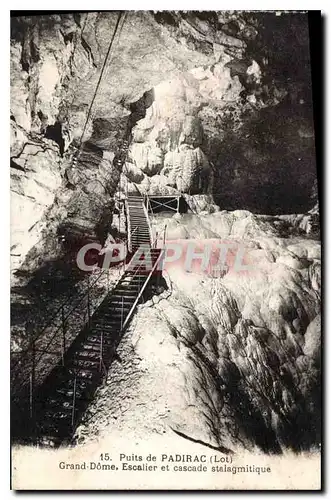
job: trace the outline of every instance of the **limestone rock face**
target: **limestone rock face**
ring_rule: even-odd
[[[320,323],[321,268],[318,235],[318,208],[309,73],[308,27],[298,14],[276,18],[275,13],[225,12],[128,12],[119,19],[117,12],[61,14],[13,19],[11,41],[11,165],[13,270],[27,275],[21,298],[14,297],[18,327],[15,342],[19,347],[26,316],[34,314],[33,303],[48,312],[78,291],[74,251],[87,241],[108,241],[118,194],[184,194],[190,213],[154,220],[154,234],[160,239],[179,240],[184,247],[191,240],[229,240],[235,245],[243,244],[253,269],[239,274],[226,267],[216,277],[212,270],[185,272],[184,267],[167,269],[164,274],[166,285],[140,308],[118,349],[119,358],[112,365],[106,383],[101,387],[77,431],[78,442],[117,432],[136,438],[175,432],[228,451],[239,447],[274,452],[290,447],[296,450],[311,449],[319,445]],[[96,87],[117,21],[119,25],[98,91]],[[118,232],[124,238],[122,221],[118,217]]]
[[[200,109],[209,108],[216,103],[220,110],[227,107],[231,103],[237,103],[240,99],[240,93],[243,89],[237,77],[232,78],[229,69],[225,65],[231,58],[225,55],[218,62],[207,69],[197,68],[185,73],[179,78],[163,82],[153,88],[154,100],[151,106],[147,108],[145,118],[139,120],[133,131],[133,142],[130,149],[130,157],[148,176],[161,173],[169,180],[165,183],[183,193],[204,193],[212,191],[213,170],[203,149],[205,145],[203,124],[199,114]],[[156,163],[148,159],[151,150],[157,158]]]
[[[161,172],[163,161],[163,153],[161,149],[157,147],[156,143],[152,144],[146,144],[137,142],[131,145],[129,156],[135,164],[137,168],[143,172],[150,177]]]
[[[169,180],[169,184],[177,188],[181,192],[186,193],[207,192],[209,187],[210,192],[212,187],[211,180],[211,176],[210,167],[207,159],[203,152],[199,147],[194,149],[186,144],[182,144],[177,151],[167,153],[165,159],[163,173]]]
[[[228,14],[179,13],[128,12],[119,19],[117,13],[60,14],[48,16],[13,18],[11,34],[11,95],[12,169],[14,177],[22,174],[14,167],[21,154],[30,156],[28,145],[37,142],[42,148],[37,157],[47,170],[54,172],[54,158],[49,153],[50,146],[57,155],[57,172],[50,188],[54,193],[39,200],[36,210],[38,217],[46,217],[56,199],[56,193],[62,194],[67,185],[66,171],[72,173],[71,163],[79,145],[89,142],[101,150],[116,156],[129,129],[132,137],[128,160],[138,169],[139,176],[128,179],[132,192],[170,193],[174,190],[190,193],[217,193],[217,203],[228,209],[236,209],[231,193],[235,191],[242,207],[255,210],[257,198],[260,205],[273,203],[272,210],[280,210],[275,195],[275,185],[280,186],[281,198],[290,200],[287,213],[296,212],[304,213],[312,207],[305,200],[309,199],[314,171],[314,148],[312,127],[306,111],[310,103],[304,72],[299,84],[291,82],[305,66],[307,55],[305,23],[293,18],[290,30],[285,16],[277,22],[284,35],[273,42],[264,36],[273,29],[274,15],[239,12]],[[25,238],[24,249],[14,246],[15,267],[19,266],[40,231],[26,216],[32,201],[23,194],[20,203],[28,208],[21,211],[19,237],[13,227],[13,241]],[[91,110],[90,107],[110,40],[118,20],[120,28],[115,38],[109,61]],[[280,56],[287,46],[293,46],[293,79],[282,78],[282,60]],[[282,106],[289,111],[285,126],[274,127],[274,108]],[[93,181],[86,183],[92,198],[100,193],[100,183]],[[262,119],[267,138],[257,141],[250,138],[263,137],[255,128]],[[282,196],[288,185],[292,193],[298,181],[301,191],[295,196]],[[283,166],[276,163],[280,150],[286,152]],[[286,182],[279,182],[280,169]]]
[[[36,244],[41,237],[41,230],[47,226],[46,220],[42,221],[45,210],[53,204],[57,191],[61,185],[62,181],[60,164],[57,152],[51,141],[46,140],[42,142],[38,141],[25,143],[21,152],[13,156],[11,160],[11,204],[12,208],[11,225],[11,244],[12,268],[17,269],[32,246]]]
[[[112,33],[117,21],[117,14],[92,13],[88,14],[71,14],[18,18],[12,19],[11,48],[11,131],[13,204],[18,207],[12,227],[12,253],[14,270],[20,266],[29,250],[40,237],[42,229],[36,222],[45,217],[55,201],[57,191],[62,196],[69,180],[70,189],[76,189],[82,179],[81,173],[87,163],[96,165],[93,156],[88,161],[86,155],[77,172],[71,165],[73,153],[81,141],[85,142],[92,137],[92,142],[102,149],[108,149],[109,153],[116,154],[130,115],[130,104],[140,99],[143,93],[169,76],[169,72],[178,75],[184,69],[207,63],[209,59],[203,51],[196,51],[174,41],[168,31],[163,29],[150,13],[132,13],[127,13],[120,40],[115,39],[116,53],[111,62],[111,72],[108,67],[93,108],[92,119],[86,124],[86,119]],[[141,157],[144,175],[158,174],[162,165],[163,154],[156,146],[147,148],[150,153],[138,152],[137,163]],[[38,179],[29,164],[36,160],[44,178],[36,202],[16,184],[34,186]],[[107,190],[102,190],[102,172],[100,178],[88,181],[84,188],[87,197],[96,198],[101,194],[107,196]],[[84,219],[86,202],[81,208],[79,217]],[[147,30],[150,35],[148,44],[142,42]],[[98,220],[88,227],[91,233]],[[107,179],[112,177],[111,165]],[[143,180],[141,173],[135,180]],[[164,52],[164,46],[168,46],[168,52]],[[76,196],[69,205],[75,204]],[[24,163],[25,173],[20,167]],[[115,174],[114,183],[119,182]]]
[[[183,216],[167,229],[167,238],[175,239],[174,226],[183,227],[185,237],[198,243],[207,235],[202,231],[205,224],[213,228],[213,236],[245,247],[247,259],[252,265],[251,270],[236,272],[233,267],[216,277],[208,269],[185,272],[180,264],[168,267],[164,275],[169,289],[139,307],[135,320],[121,343],[119,354],[122,361],[114,363],[105,384],[100,390],[77,431],[78,442],[85,442],[97,435],[102,439],[115,430],[142,439],[151,433],[168,434],[175,431],[196,440],[231,451],[243,447],[252,450],[257,448],[266,452],[279,452],[286,449],[302,450],[317,447],[320,439],[319,375],[320,357],[320,297],[313,283],[316,265],[320,269],[319,242],[297,237],[281,237],[276,218],[264,219],[245,211],[194,216]],[[191,225],[188,217],[195,218]]]

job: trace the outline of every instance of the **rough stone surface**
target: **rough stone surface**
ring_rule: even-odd
[[[142,439],[152,433],[163,434],[170,428],[194,439],[232,451],[239,445],[252,450],[256,447],[266,452],[277,452],[290,448],[301,450],[318,446],[320,437],[319,432],[320,299],[316,277],[316,268],[320,268],[319,242],[294,236],[287,238],[280,237],[275,225],[245,211],[234,213],[219,213],[201,217],[200,228],[195,216],[193,221],[182,219],[175,223],[188,233],[185,238],[207,237],[201,230],[204,223],[213,226],[213,236],[233,243],[244,244],[247,249],[247,259],[254,265],[251,272],[235,272],[232,268],[216,279],[210,272],[184,272],[181,266],[170,267],[165,273],[168,289],[138,308],[138,312],[118,351],[120,360],[114,363],[103,386],[98,392],[76,433],[78,443],[93,440],[95,435],[101,438],[116,429]],[[171,226],[167,233],[169,240],[174,237]],[[195,228],[196,234],[190,233],[191,226]]]
[[[117,21],[117,13],[61,14],[13,19],[11,39],[11,115],[13,192],[18,183],[35,185],[34,161],[36,155],[47,179],[45,192],[34,202],[26,193],[19,195],[20,221],[12,226],[13,268],[17,269],[22,263],[28,251],[40,237],[41,227],[34,222],[43,217],[67,188],[77,189],[85,174],[89,177],[85,187],[86,196],[106,201],[110,189],[104,189],[103,172],[99,172],[98,165],[104,153],[115,155],[128,129],[133,131],[128,160],[139,170],[129,179],[131,192],[172,193],[174,189],[193,194],[215,192],[217,204],[226,209],[245,208],[262,212],[304,213],[311,208],[309,198],[314,177],[314,140],[309,108],[311,101],[309,82],[307,27],[300,16],[281,16],[278,20],[273,13],[256,15],[239,11],[233,14],[197,13],[128,12],[115,37],[108,64],[86,125],[86,120],[108,46]],[[72,168],[73,155],[81,141],[86,144],[85,153]],[[95,224],[89,224],[89,231],[98,238],[97,229],[105,218],[99,212]],[[118,179],[110,166],[106,176],[111,183],[110,193],[117,187]],[[283,71],[284,57],[293,71],[286,80]],[[79,219],[85,218],[85,205],[81,205]],[[279,204],[278,199],[288,200],[286,209]],[[276,30],[279,35],[272,40],[267,37]],[[90,143],[97,147],[97,154],[91,151]],[[284,158],[281,166],[278,161],[279,153]],[[274,116],[283,116],[281,124]]]
[[[190,213],[156,218],[152,225],[158,240],[180,240],[183,247],[192,240],[208,239],[216,244],[222,238],[245,246],[253,271],[236,273],[226,268],[216,277],[212,270],[188,272],[175,266],[164,272],[167,288],[141,306],[119,347],[118,356],[76,432],[77,442],[120,433],[138,438],[173,432],[229,451],[241,447],[276,453],[290,447],[296,450],[317,448],[320,442],[320,312],[321,276],[314,138],[311,111],[311,94],[307,23],[297,14],[276,17],[274,13],[226,12],[131,12],[121,20],[102,83],[90,108],[118,13],[59,14],[12,19],[11,45],[11,114],[12,268],[14,272],[14,348],[27,334],[26,321],[36,316],[44,319],[63,299],[69,300],[85,284],[74,263],[77,250],[87,241],[105,242],[111,233],[117,194],[184,194]],[[127,161],[122,170],[119,160],[128,147]],[[117,235],[125,239],[119,216]]]

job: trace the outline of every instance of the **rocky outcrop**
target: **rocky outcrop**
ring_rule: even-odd
[[[170,269],[165,272],[166,288],[139,308],[138,314],[123,339],[106,383],[98,392],[75,436],[81,442],[103,433],[120,432],[137,437],[173,431],[227,451],[242,447],[279,453],[283,448],[310,449],[319,445],[320,293],[320,260],[318,238],[318,205],[314,153],[307,26],[300,13],[277,17],[274,13],[224,12],[129,12],[120,16],[118,12],[61,14],[13,19],[11,42],[11,124],[12,254],[15,277],[25,282],[14,297],[15,347],[28,332],[24,324],[35,316],[44,317],[64,299],[69,300],[85,283],[74,264],[77,250],[85,241],[105,241],[111,232],[116,196],[127,193],[183,194],[191,213],[154,221],[154,233],[186,244],[188,239],[228,239],[236,244],[243,243],[255,268],[244,275],[225,268],[219,275]],[[109,59],[96,94],[100,73],[113,35]],[[122,225],[118,216],[117,236],[124,238]]]
[[[314,170],[314,143],[309,108],[311,101],[307,72],[301,71],[307,64],[307,28],[299,16],[278,16],[274,14],[181,12],[128,12],[119,19],[118,12],[23,17],[12,20],[11,50],[11,106],[13,203],[19,203],[20,221],[14,221],[12,232],[13,269],[18,268],[29,250],[40,237],[41,228],[35,223],[46,215],[65,188],[76,189],[72,165],[73,156],[81,142],[86,143],[86,151],[91,152],[91,144],[99,149],[99,162],[104,152],[115,157],[127,132],[133,130],[128,160],[135,166],[128,175],[129,192],[171,193],[175,190],[193,194],[214,192],[218,205],[225,209],[245,208],[266,212],[283,210],[277,199],[289,199],[286,213],[307,211]],[[91,166],[99,180],[87,182],[86,196],[94,199],[99,196],[104,174],[96,170],[95,158],[85,155],[77,179]],[[23,194],[17,195],[21,185],[33,187],[39,180],[34,168],[36,157],[46,173],[46,191],[34,200]],[[288,46],[292,46],[293,60],[290,76],[284,80],[282,55]],[[104,77],[93,100],[102,65],[113,34],[114,39]],[[84,219],[88,210],[88,201],[80,207],[79,219]],[[286,127],[274,120],[275,116],[286,116]],[[93,234],[100,223],[98,218],[87,230]],[[275,31],[281,35],[270,41],[267,33]],[[113,178],[113,169],[110,164],[108,179]],[[299,181],[301,189],[294,195],[294,190]],[[265,136],[256,130],[260,123]],[[104,190],[102,195],[107,199],[108,191]],[[301,75],[300,86],[295,79]],[[281,150],[282,162],[277,161]],[[231,194],[236,191],[236,202]]]
[[[237,75],[231,75],[231,71],[227,65],[232,57],[222,51],[214,55],[214,62],[206,67],[199,67],[183,73],[179,78],[169,80],[160,84],[153,89],[154,100],[151,106],[147,109],[145,118],[139,120],[133,130],[133,142],[130,149],[131,160],[144,172],[149,176],[159,174],[166,178],[159,187],[152,182],[149,188],[151,194],[162,193],[162,186],[167,185],[185,193],[204,193],[213,191],[213,168],[203,150],[206,146],[204,127],[209,135],[208,125],[211,113],[227,114],[229,106],[238,106],[241,101],[241,93],[244,88],[241,84]],[[251,78],[258,82],[260,77],[256,77],[254,71],[250,71]],[[148,158],[152,151],[153,159]],[[242,112],[237,108],[238,113]]]
[[[201,216],[200,227],[196,215],[191,224],[186,215],[175,223],[198,244],[206,235],[203,224],[208,224],[215,238],[245,245],[247,259],[253,265],[249,272],[229,270],[216,278],[208,271],[184,272],[182,266],[169,266],[164,274],[168,289],[140,307],[133,324],[123,339],[119,351],[119,360],[114,363],[104,385],[99,391],[76,433],[77,442],[84,443],[97,437],[101,439],[112,431],[131,435],[140,440],[152,433],[164,434],[172,431],[229,452],[244,447],[252,450],[256,447],[266,452],[279,452],[290,447],[297,451],[318,447],[320,436],[320,340],[319,291],[320,247],[317,241],[300,238],[282,238],[276,219],[267,220],[243,211],[220,213]],[[177,236],[170,225],[166,235],[171,240]]]

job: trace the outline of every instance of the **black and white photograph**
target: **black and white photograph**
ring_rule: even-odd
[[[199,10],[11,11],[10,24],[10,286],[11,329],[10,336],[10,431],[13,490],[320,490],[322,434],[321,313],[320,161],[317,155],[316,103],[313,85],[312,28],[318,45],[320,11],[203,10]]]

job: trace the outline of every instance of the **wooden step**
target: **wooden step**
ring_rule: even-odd
[[[64,437],[69,437],[73,430],[71,425],[72,415],[72,404],[75,384],[76,397],[74,412],[75,423],[93,396],[95,390],[101,382],[103,374],[100,370],[100,353],[101,349],[107,368],[116,355],[116,349],[122,334],[122,327],[138,297],[151,271],[145,269],[145,261],[143,257],[140,262],[135,262],[133,269],[127,270],[110,293],[106,297],[92,316],[89,328],[83,329],[65,355],[64,368],[60,365],[52,370],[50,375],[42,386],[40,394],[44,398],[38,402],[41,409],[41,419],[39,423],[39,434],[46,436],[55,436],[59,441]],[[144,246],[144,252],[149,255],[154,266],[160,255],[160,250],[151,247],[151,234],[143,196],[128,196],[127,203],[127,211],[131,227],[131,243],[134,250]],[[114,161],[119,167],[125,163],[125,154],[123,150],[123,155],[119,155]],[[122,150],[129,146],[123,143]]]
[[[137,288],[133,289],[129,289],[124,287],[121,289],[116,289],[116,293],[114,293],[113,297],[116,299],[124,297],[124,302],[127,301],[129,301],[131,299],[135,299],[138,295],[140,291],[141,287],[138,286]]]
[[[84,342],[84,345],[98,346],[100,349],[101,341],[101,335],[97,334],[93,336],[92,336]],[[103,345],[106,346],[107,349],[110,349],[114,347],[114,341],[115,339],[113,338],[111,343],[109,342],[107,342],[107,338],[103,337]],[[112,332],[115,333],[117,332]]]
[[[88,340],[82,344],[82,347],[86,350],[87,350],[96,354],[100,354],[101,344],[101,336],[99,340],[99,337],[98,340]],[[104,339],[102,339],[102,342],[103,348],[107,348],[113,345],[114,344],[105,344]]]
[[[135,299],[138,294],[135,290],[132,295],[126,295],[129,291],[130,290],[126,290],[122,293],[121,293],[117,290],[116,289],[116,293],[113,294],[110,303],[110,305],[114,303],[115,302],[123,301],[124,304],[129,303],[135,300]]]
[[[118,326],[118,318],[114,316],[114,314],[103,313],[103,314],[95,318],[95,322],[93,318],[93,326],[90,331],[92,335],[94,331],[95,332],[97,333],[100,331],[100,327],[104,328],[103,329],[103,333],[105,333],[110,336],[112,335],[113,328]]]
[[[113,321],[109,320],[111,319],[106,319],[102,314],[102,317],[99,317],[93,318],[93,323],[90,331],[91,333],[88,337],[92,336],[94,331],[97,335],[100,331],[100,328],[102,328],[102,332],[107,335],[109,334],[111,335],[113,331],[114,326],[117,326],[118,321],[113,318]]]
[[[70,365],[71,368],[76,372],[77,376],[78,377],[91,379],[94,375],[99,373],[99,365],[95,366],[82,366],[82,363],[76,362]]]
[[[132,283],[138,285],[138,282],[140,282],[138,274],[135,274],[135,268],[131,269],[132,268],[125,270],[125,275],[123,279],[129,280],[129,279],[131,280],[130,283],[133,282],[135,283]]]
[[[105,313],[104,315],[104,319],[103,319],[105,326],[107,323],[108,319],[114,321],[119,321],[119,323],[122,319],[123,317],[123,322],[125,318],[130,309],[129,309],[126,311],[123,310],[123,314],[121,307],[117,307],[119,308],[115,310],[111,313]]]
[[[124,314],[131,309],[132,306],[136,299],[133,300],[129,302],[122,302],[122,300],[120,298],[118,301],[114,301],[112,304],[112,308],[107,312],[106,310],[105,315],[106,313],[107,317],[112,317],[112,313],[118,314],[116,313],[120,312],[123,309]]]
[[[93,353],[91,352],[86,351],[83,349],[74,354],[71,359],[77,359],[89,361],[99,361],[100,355],[99,357],[100,351],[99,353],[95,351]]]
[[[144,267],[139,268],[139,273],[135,268],[125,271],[128,277],[132,277],[137,283],[142,281],[143,278],[147,278],[147,277],[150,272],[150,271],[148,268],[146,271],[146,266],[142,266]]]
[[[72,410],[73,406],[72,404],[73,402],[73,396],[71,396],[70,400],[65,400],[61,397],[55,398],[53,398],[49,400],[45,400],[45,404],[42,410],[40,411],[49,411],[53,408],[57,411],[63,411]]]
[[[54,394],[58,395],[58,398],[73,398],[74,391],[74,387],[64,386],[63,387],[59,387],[55,389]],[[75,388],[76,395],[79,399],[83,399],[83,398],[87,391],[87,387],[85,387],[85,389],[78,388],[76,383],[76,390]]]
[[[116,296],[118,295],[126,297],[130,297],[138,294],[140,289],[138,280],[136,283],[131,283],[128,281],[124,282],[121,282],[114,290],[114,292],[112,296]]]
[[[113,314],[116,314],[121,311],[122,307],[122,301],[117,301],[119,302],[112,303],[112,306],[106,309],[102,312],[102,316],[100,312],[100,314],[99,317],[104,316],[106,317],[104,318],[112,318]],[[123,301],[123,309],[128,308],[130,309],[134,301],[130,302],[132,303],[124,303]]]
[[[111,345],[113,336],[114,330],[114,328],[115,324],[111,324],[109,320],[105,321],[105,319],[100,318],[99,320],[98,317],[90,330],[88,335],[82,340],[82,343],[88,341],[92,338],[98,337],[101,338],[101,334],[102,334],[104,343],[105,342],[107,342]]]
[[[135,301],[138,295],[136,296],[131,296],[131,297],[124,300],[123,297],[121,297],[115,298],[113,302],[112,303],[112,307],[110,311],[108,312],[105,313],[107,314],[111,314],[111,311],[116,310],[117,310],[118,307],[121,308],[123,304],[123,308],[126,309],[130,309]]]
[[[72,410],[73,409],[69,408],[67,409],[62,410],[64,411],[58,411],[46,410],[42,412],[44,421],[49,419],[52,423],[55,420],[59,420],[61,421],[66,420],[70,421],[72,416]],[[47,422],[44,422],[44,426],[45,424]]]
[[[140,288],[139,284],[139,280],[134,282],[129,280],[130,276],[127,276],[128,279],[125,281],[121,281],[118,285],[114,290],[112,296],[117,295],[123,295],[129,297],[135,294],[138,294]]]
[[[81,353],[77,352],[71,357],[71,365],[81,367],[85,369],[93,368],[98,367],[98,364],[99,360],[95,358],[93,359],[90,358],[80,354]]]
[[[97,321],[93,327],[93,329],[90,336],[99,336],[103,333],[103,338],[111,343],[113,336],[114,332],[116,332],[120,326],[121,320],[118,318],[111,317],[113,318],[104,318]]]
[[[131,305],[134,301],[135,297],[132,296],[125,298],[121,295],[117,296],[113,296],[112,301],[103,308],[99,310],[98,315],[99,313],[99,316],[103,314],[111,314],[112,311],[117,309],[120,306],[127,307]]]
[[[137,295],[139,290],[139,285],[136,286],[131,288],[128,286],[116,287],[114,296],[120,295],[128,298],[128,297]]]

